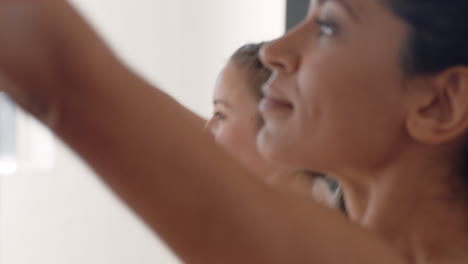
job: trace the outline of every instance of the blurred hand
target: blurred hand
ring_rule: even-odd
[[[83,21],[65,0],[0,0],[0,89],[6,92],[21,106],[41,119],[50,118],[53,106],[60,94],[61,89],[69,77],[69,69],[73,55],[73,46],[79,45],[79,39],[86,38],[86,31],[91,32]]]

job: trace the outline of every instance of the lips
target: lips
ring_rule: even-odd
[[[269,82],[262,87],[263,98],[259,103],[258,107],[260,114],[277,113],[285,113],[289,112],[293,109],[293,105],[287,100],[282,97],[278,91],[278,87],[273,85],[274,81],[270,80]]]
[[[259,111],[262,113],[270,112],[271,111],[288,110],[292,110],[293,107],[292,104],[287,101],[271,96],[266,95],[260,102],[259,105]]]

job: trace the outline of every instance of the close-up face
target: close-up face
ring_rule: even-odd
[[[339,172],[343,168],[356,169],[360,166],[375,166],[394,155],[396,149],[404,140],[405,91],[404,84],[404,75],[401,68],[401,51],[404,46],[407,29],[406,25],[398,18],[379,0],[313,0],[307,17],[302,23],[282,37],[266,45],[261,53],[262,62],[275,72],[264,88],[265,97],[260,103],[259,107],[266,124],[258,135],[258,147],[265,157],[285,164],[331,173]]]
[[[215,87],[213,99],[214,105],[214,113],[212,117],[208,122],[206,126],[213,136],[215,140],[219,145],[233,156],[241,161],[244,165],[260,174],[264,174],[267,162],[260,157],[256,147],[256,136],[260,127],[260,117],[257,110],[257,106],[258,100],[252,91],[245,71],[242,71],[239,66],[230,61],[219,74]]]

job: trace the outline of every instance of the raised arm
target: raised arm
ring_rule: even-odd
[[[92,166],[100,177],[157,233],[166,241],[186,263],[344,263],[353,264],[402,263],[396,255],[377,238],[353,224],[340,215],[302,197],[277,192],[263,184],[214,145],[193,114],[161,91],[150,86],[124,67],[72,8],[64,0],[0,0],[0,67],[3,77],[3,87],[20,105],[46,124],[87,162]]]

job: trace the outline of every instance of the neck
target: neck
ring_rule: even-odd
[[[292,170],[283,171],[277,170],[275,174],[271,177],[270,184],[271,184],[282,190],[291,191],[297,194],[302,195],[306,197],[311,197],[313,189],[313,184],[318,175],[313,174],[302,171],[290,171]]]
[[[437,263],[441,261],[452,263],[457,263],[468,260],[467,248],[468,250],[468,200],[464,192],[468,187],[460,175],[456,174],[452,168],[441,162],[442,159],[422,159],[418,160],[414,157],[423,157],[414,153],[409,156],[402,155],[399,160],[389,167],[368,173],[366,184],[343,182],[345,197],[351,219],[374,231],[396,248],[400,250],[412,263]],[[401,162],[405,160],[411,162]]]

